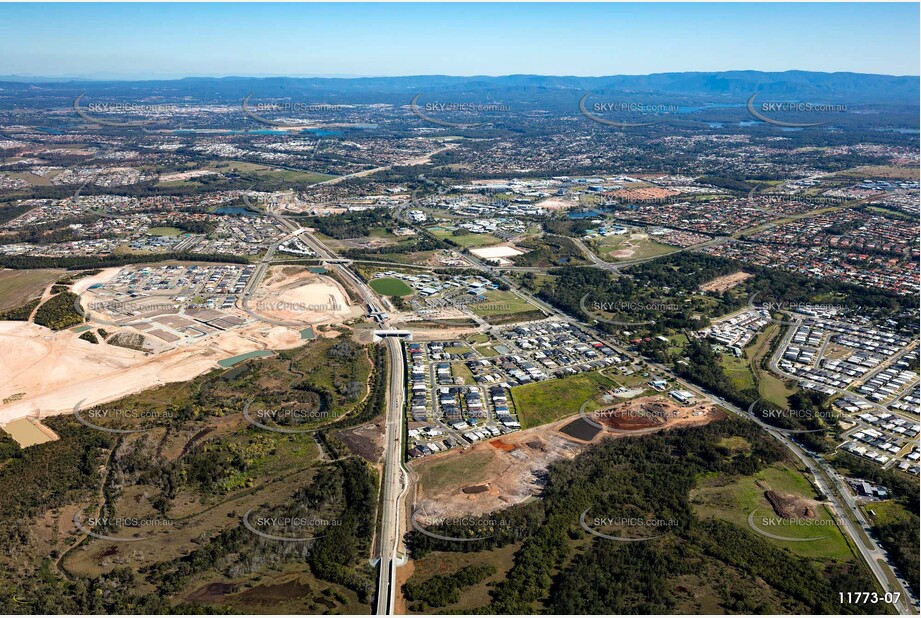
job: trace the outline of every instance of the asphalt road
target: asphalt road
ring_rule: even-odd
[[[386,441],[382,490],[383,496],[380,538],[380,554],[378,589],[376,597],[376,615],[389,615],[394,613],[395,577],[401,533],[401,505],[408,477],[403,466],[402,422],[405,397],[405,368],[402,347],[398,339],[388,338],[386,343],[390,357],[391,369],[385,437]],[[868,524],[854,501],[848,499],[847,489],[842,486],[844,482],[824,460],[806,453],[786,435],[773,429],[766,429],[768,433],[783,444],[813,475],[820,491],[825,494],[837,518],[884,591],[894,590],[887,575],[894,574],[885,555],[871,538],[871,548],[865,545],[849,514],[867,529]],[[491,273],[508,283],[515,293],[526,298],[559,318],[595,332],[594,328],[537,299],[471,256],[463,256],[475,267]],[[695,385],[689,384],[679,379],[668,369],[644,358],[651,367],[692,391],[741,416],[749,417],[747,412]],[[354,283],[368,303],[376,306],[376,294],[343,264],[333,265]],[[916,602],[900,582],[895,592],[901,593],[895,607],[900,614],[917,614]],[[301,237],[315,249],[320,257],[328,259],[333,257],[327,248],[306,232]],[[614,349],[628,357],[635,357],[603,337]],[[381,320],[381,326],[386,328],[386,320]]]
[[[858,549],[882,590],[901,593],[895,607],[900,614],[919,614],[918,602],[901,583],[894,590],[887,573],[898,582],[891,564],[877,544],[871,539],[871,547],[866,547],[848,512],[866,529],[869,525],[855,502],[848,499],[849,494],[844,482],[824,459],[809,455],[786,435],[775,430],[767,429],[768,433],[780,442],[809,469],[815,478],[820,490],[827,498],[853,545]],[[594,333],[624,357],[637,358],[611,341],[592,326],[562,312],[551,305],[540,301],[499,274],[501,279],[511,285],[514,290],[561,320],[575,324]],[[702,399],[709,400],[743,417],[750,418],[748,412],[737,407],[700,387],[681,380],[667,368],[647,358],[642,359],[657,372],[670,378],[686,389],[698,394]],[[465,255],[468,261],[476,267],[488,270],[477,260]],[[790,338],[794,329],[790,329],[785,340]],[[831,484],[839,491],[831,491]],[[772,369],[778,370],[772,361]],[[777,354],[771,360],[776,362]]]
[[[385,340],[389,358],[390,376],[385,431],[385,445],[383,462],[381,527],[379,538],[380,547],[378,585],[375,603],[376,615],[390,615],[394,613],[396,567],[402,558],[398,555],[401,538],[402,504],[408,477],[403,466],[403,417],[406,373],[402,345],[398,338],[389,337]],[[330,267],[340,273],[346,281],[350,282],[368,306],[378,310],[382,305],[375,292],[344,264],[338,263],[337,256],[327,247],[306,230],[301,229],[282,215],[274,215],[293,232],[284,238],[297,235]],[[260,264],[257,275],[252,278],[258,281],[262,276],[272,256],[268,254]],[[387,318],[377,317],[380,328],[388,328]],[[277,244],[271,247],[270,254],[274,254]],[[254,287],[246,294],[251,294]]]
[[[398,555],[400,541],[402,537],[402,503],[408,480],[403,465],[403,422],[406,376],[405,363],[400,339],[390,336],[384,340],[388,350],[390,379],[388,389],[382,483],[382,508],[380,521],[379,546],[380,550],[377,594],[375,598],[375,614],[391,616],[394,612],[396,568],[402,557]],[[338,271],[346,280],[351,282],[366,304],[376,308],[381,306],[374,291],[358,277],[344,264],[327,264]],[[329,249],[305,230],[300,238],[316,252],[321,259],[332,260],[336,257]],[[382,317],[378,321],[381,328],[387,328],[388,320]]]
[[[394,613],[395,584],[395,574],[398,558],[398,549],[401,536],[401,525],[402,513],[401,504],[406,482],[402,465],[403,449],[402,439],[403,435],[402,422],[405,393],[405,370],[402,348],[399,338],[388,337],[386,343],[390,359],[390,380],[386,420],[384,468],[382,486],[383,501],[382,506],[380,541],[380,556],[376,611],[376,615],[390,615]]]

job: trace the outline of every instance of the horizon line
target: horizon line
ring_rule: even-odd
[[[598,79],[614,77],[645,77],[674,74],[713,74],[745,72],[771,74],[798,73],[808,73],[829,75],[846,74],[900,78],[914,78],[921,79],[921,75],[907,74],[873,73],[854,71],[824,71],[805,69],[787,69],[780,71],[769,71],[757,69],[726,69],[707,71],[692,70],[684,71],[663,71],[647,73],[618,73],[595,75],[535,73],[477,74],[464,75],[439,73],[399,74],[251,74],[204,74],[164,75],[160,76],[139,74],[135,76],[123,75],[108,77],[69,75],[51,76],[13,73],[0,76],[0,81],[100,81],[172,81],[188,79],[330,79],[352,80],[367,79],[398,79],[439,77],[461,79],[484,78],[496,79],[512,77],[532,77]]]

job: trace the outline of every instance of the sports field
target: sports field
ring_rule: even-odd
[[[393,278],[381,278],[370,281],[370,287],[380,294],[387,296],[409,296],[414,293],[413,289],[401,280]]]

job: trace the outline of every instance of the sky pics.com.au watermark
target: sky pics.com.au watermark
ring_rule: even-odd
[[[680,525],[678,520],[670,518],[629,516],[618,514],[589,516],[591,509],[587,509],[580,514],[579,524],[588,533],[597,537],[617,542],[640,542],[653,541],[665,537],[672,530],[677,529]]]
[[[424,93],[418,93],[410,103],[410,108],[413,114],[427,123],[448,128],[475,128],[490,124],[486,119],[475,122],[456,122],[457,115],[472,115],[478,118],[484,115],[491,119],[500,114],[506,114],[512,110],[509,106],[501,103],[483,103],[448,101],[432,101],[419,103]]]
[[[813,195],[793,195],[771,194],[758,194],[757,199],[765,205],[800,204],[813,205],[818,207],[825,206],[836,206],[845,204],[854,201],[853,198],[848,198],[837,196]]]
[[[831,409],[801,409],[781,408],[768,405],[760,398],[749,406],[748,413],[753,420],[765,428],[786,434],[796,434],[819,433],[831,431],[840,416]],[[798,424],[806,422],[811,423],[822,422],[825,426],[813,429],[792,429],[776,425],[776,422],[785,422]]]
[[[333,418],[331,411],[323,409],[319,406],[301,405],[297,404],[269,407],[254,405],[252,398],[243,407],[242,416],[249,424],[261,429],[278,433],[289,434],[314,433],[320,424]]]
[[[119,435],[139,433],[166,426],[175,421],[176,416],[172,410],[142,409],[134,409],[104,406],[97,406],[82,410],[83,399],[74,407],[73,412],[76,420],[85,426],[103,432]]]
[[[510,313],[514,311],[512,303],[485,301],[480,297],[469,295],[465,295],[457,298],[425,298],[426,303],[435,307],[447,309],[456,309],[472,311],[482,314],[499,314]]]
[[[124,320],[143,314],[153,315],[161,313],[172,313],[181,307],[181,303],[175,302],[156,302],[105,300],[94,300],[86,302],[85,307],[81,296],[77,295],[74,300],[74,310],[87,321],[112,326],[129,326],[136,323]],[[101,315],[110,316],[115,319],[110,319]]]
[[[240,309],[256,320],[275,326],[281,326],[291,328],[303,328],[310,325],[309,319],[319,314],[330,313],[340,313],[348,308],[334,299],[326,303],[309,303],[260,299],[250,304],[248,296],[242,296]],[[293,318],[291,319],[281,319],[273,316],[272,314]]]
[[[99,301],[91,301],[86,303],[86,310],[92,312],[103,312],[108,314],[123,315],[128,315],[140,312],[163,312],[175,310],[181,304],[177,302],[160,302],[146,303],[142,301],[97,300]]]
[[[154,103],[150,104],[115,101],[101,101],[83,102],[87,92],[83,92],[75,97],[72,106],[77,116],[91,124],[117,128],[144,128],[169,120],[183,109],[178,105],[166,103]]]
[[[748,310],[753,311],[765,311],[770,322],[785,326],[797,326],[798,322],[792,319],[782,319],[774,315],[789,315],[793,317],[804,318],[824,316],[828,317],[855,312],[859,313],[870,308],[862,306],[848,306],[843,304],[829,303],[817,303],[768,299],[756,292],[748,298]]]
[[[255,507],[248,510],[242,517],[242,524],[250,532],[264,539],[277,542],[286,542],[290,543],[316,541],[327,535],[331,529],[342,525],[342,518],[328,518],[310,515],[285,516],[271,515],[253,515]]]
[[[77,530],[86,535],[97,539],[114,542],[134,542],[147,540],[151,538],[159,531],[172,529],[175,523],[172,519],[156,516],[151,517],[97,516],[84,517],[84,508],[75,513],[72,521]]]
[[[759,535],[775,540],[787,542],[800,542],[819,541],[829,537],[832,533],[830,529],[838,527],[838,523],[833,519],[821,519],[817,517],[785,517],[770,515],[758,515],[760,508],[755,508],[749,515],[747,519],[749,528]]]
[[[671,104],[661,104],[638,101],[610,100],[606,101],[602,100],[589,101],[593,93],[585,93],[579,101],[578,106],[580,113],[585,117],[597,123],[617,128],[643,127],[658,124],[664,120],[663,115],[678,113],[681,107]]]
[[[633,319],[633,316],[640,317],[649,312],[659,313],[680,311],[683,307],[677,303],[654,301],[645,302],[629,301],[616,301],[588,300],[592,293],[588,293],[580,299],[580,307],[584,313],[599,322],[619,326],[626,326],[633,327],[653,324],[655,320],[645,320]],[[602,314],[612,314],[618,316],[624,316],[624,319],[615,319],[611,317],[606,317]]]
[[[345,307],[341,304],[335,301],[324,303],[308,303],[284,301],[258,300],[250,307],[256,310],[272,312],[309,313],[324,312],[331,312],[342,311]]]
[[[458,543],[466,543],[485,540],[498,536],[505,536],[514,535],[520,528],[511,521],[504,519],[499,519],[490,515],[469,515],[450,517],[424,515],[418,508],[411,517],[412,526],[415,531],[421,534],[437,540]]]
[[[765,123],[785,128],[804,128],[824,126],[830,124],[831,120],[820,120],[815,118],[825,118],[832,114],[847,113],[848,107],[844,104],[819,103],[796,101],[756,101],[761,93],[755,93],[748,100],[746,106],[751,116]]]
[[[256,93],[250,93],[241,100],[241,109],[247,117],[263,125],[270,127],[295,127],[337,117],[350,107],[346,105],[291,101],[253,102]],[[303,117],[308,115],[317,116],[312,119]]]

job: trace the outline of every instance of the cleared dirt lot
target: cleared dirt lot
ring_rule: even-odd
[[[711,291],[722,292],[732,288],[753,276],[742,271],[725,276],[719,277],[701,285],[700,288],[703,291]]]
[[[578,204],[578,202],[570,199],[562,199],[554,197],[550,197],[536,203],[535,206],[538,207],[553,211],[563,209],[570,208]]]
[[[11,401],[0,407],[0,424],[28,416],[42,417],[71,412],[76,404],[85,399],[83,406],[99,405],[160,384],[191,379],[217,366],[219,360],[249,351],[269,348],[291,348],[304,343],[299,337],[280,327],[270,328],[266,325],[255,325],[242,331],[221,333],[209,337],[204,341],[153,355],[138,351],[104,344],[92,344],[79,338],[78,334],[70,330],[55,332],[35,324],[20,322],[0,322],[0,353],[8,370],[0,387],[0,400]]]
[[[340,322],[363,314],[362,309],[349,304],[347,294],[340,284],[333,278],[315,274],[302,267],[287,266],[271,268],[254,297],[249,303],[249,310],[273,320],[297,322],[307,325],[314,325]]]
[[[0,388],[0,424],[28,416],[43,417],[70,412],[81,400],[86,407],[105,403],[165,383],[189,380],[218,366],[217,361],[252,351],[290,349],[304,344],[298,328],[256,321],[226,332],[210,328],[210,333],[190,341],[166,341],[147,336],[153,353],[128,349],[104,343],[95,344],[79,339],[79,334],[70,330],[55,332],[35,324],[22,322],[0,322],[0,354],[6,365]],[[290,319],[303,325],[340,323],[362,310],[348,304],[344,290],[333,280],[296,267],[274,269],[265,283],[265,300],[281,304],[269,306],[275,319]],[[91,285],[111,280],[120,269],[113,268],[78,281],[71,289],[92,299]],[[135,327],[123,328],[103,325],[108,332],[135,332]],[[308,309],[313,306],[330,305],[332,309]],[[185,319],[174,315],[168,319]]]
[[[454,517],[462,515],[481,515],[519,503],[540,493],[547,466],[556,460],[574,458],[589,445],[607,438],[619,439],[634,434],[623,431],[600,431],[590,440],[582,440],[564,433],[560,430],[580,417],[576,415],[553,423],[503,436],[498,439],[480,442],[464,450],[456,449],[410,462],[409,466],[414,478],[414,510],[418,509],[428,517]],[[662,403],[679,412],[653,426],[648,425],[637,434],[696,424],[704,424],[725,417],[724,413],[708,405],[694,408],[680,408],[663,397],[650,397],[620,405],[633,409],[648,403]]]

